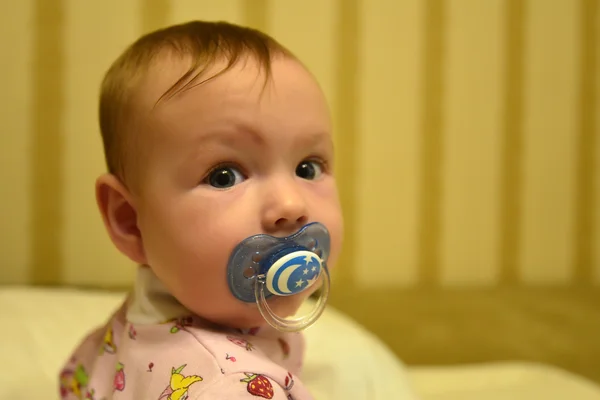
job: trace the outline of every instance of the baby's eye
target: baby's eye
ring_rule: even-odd
[[[309,180],[313,180],[319,178],[323,171],[323,167],[321,162],[315,161],[303,161],[296,167],[296,175],[301,178]]]
[[[206,179],[205,182],[216,188],[221,189],[229,188],[233,186],[242,182],[245,178],[241,172],[237,168],[230,166],[225,166],[216,168],[212,171],[210,173]]]

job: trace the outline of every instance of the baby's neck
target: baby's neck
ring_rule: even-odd
[[[146,266],[138,266],[134,287],[128,301],[127,313],[126,317],[128,321],[136,325],[153,324],[159,324],[193,315],[193,313],[180,303],[167,289],[164,285],[154,273],[150,267]],[[268,333],[275,330],[265,324],[265,326],[248,329],[239,329],[227,327],[218,327],[223,329],[245,334],[256,335],[260,330],[261,336],[272,336]],[[216,328],[215,324],[205,320],[202,325],[211,328]],[[274,332],[274,337],[278,335]],[[201,319],[200,315],[196,317]]]
[[[163,284],[149,267],[145,266],[138,266],[133,291],[129,300],[127,315],[127,320],[134,324],[157,324],[186,316],[191,313],[173,296],[169,292]]]

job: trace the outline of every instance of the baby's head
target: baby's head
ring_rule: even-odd
[[[97,178],[96,189],[98,204],[111,239],[119,250],[136,263],[151,268],[170,292],[188,309],[215,323],[241,328],[260,325],[263,320],[255,304],[238,301],[229,290],[226,273],[228,260],[234,247],[245,238],[261,233],[279,237],[289,235],[308,223],[318,221],[327,227],[331,236],[330,269],[335,263],[341,247],[342,220],[333,170],[333,149],[330,118],[325,98],[315,79],[293,55],[273,39],[257,31],[225,23],[191,22],[151,33],[139,39],[111,66],[103,82],[100,103],[100,123],[109,173]],[[292,315],[309,293],[275,299],[268,301],[275,314]]]

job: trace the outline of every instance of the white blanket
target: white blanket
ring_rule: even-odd
[[[410,400],[414,399],[435,400],[600,400],[600,389],[588,381],[555,368],[521,363],[506,363],[470,366],[406,368],[379,340],[349,319],[333,309],[328,308],[319,322],[306,332],[308,349],[303,379],[318,400],[385,400]],[[123,295],[89,291],[22,288],[0,288],[0,400],[33,399],[57,399],[57,371],[74,346],[89,329],[102,322],[123,299]]]
[[[89,291],[18,288],[0,288],[0,399],[57,399],[57,375],[60,367],[75,345],[89,329],[104,321],[123,299],[123,295]],[[307,344],[307,357],[304,369],[303,379],[317,399],[395,399],[410,400],[414,398],[410,392],[404,367],[380,342],[362,328],[332,309],[328,309],[317,323],[306,332]]]

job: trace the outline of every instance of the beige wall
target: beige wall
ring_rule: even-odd
[[[596,0],[446,0],[305,0],[301,2],[266,0],[143,0],[88,2],[73,0],[25,0],[0,3],[0,44],[4,62],[0,63],[3,90],[0,96],[0,180],[4,186],[0,200],[0,283],[58,283],[111,286],[127,285],[134,268],[112,248],[100,223],[93,197],[93,180],[104,168],[96,117],[97,88],[102,74],[119,52],[142,32],[171,23],[194,19],[224,19],[265,29],[297,53],[316,74],[332,104],[335,119],[341,190],[348,226],[344,262],[336,277],[342,282],[368,289],[385,286],[600,282],[600,6]]]

